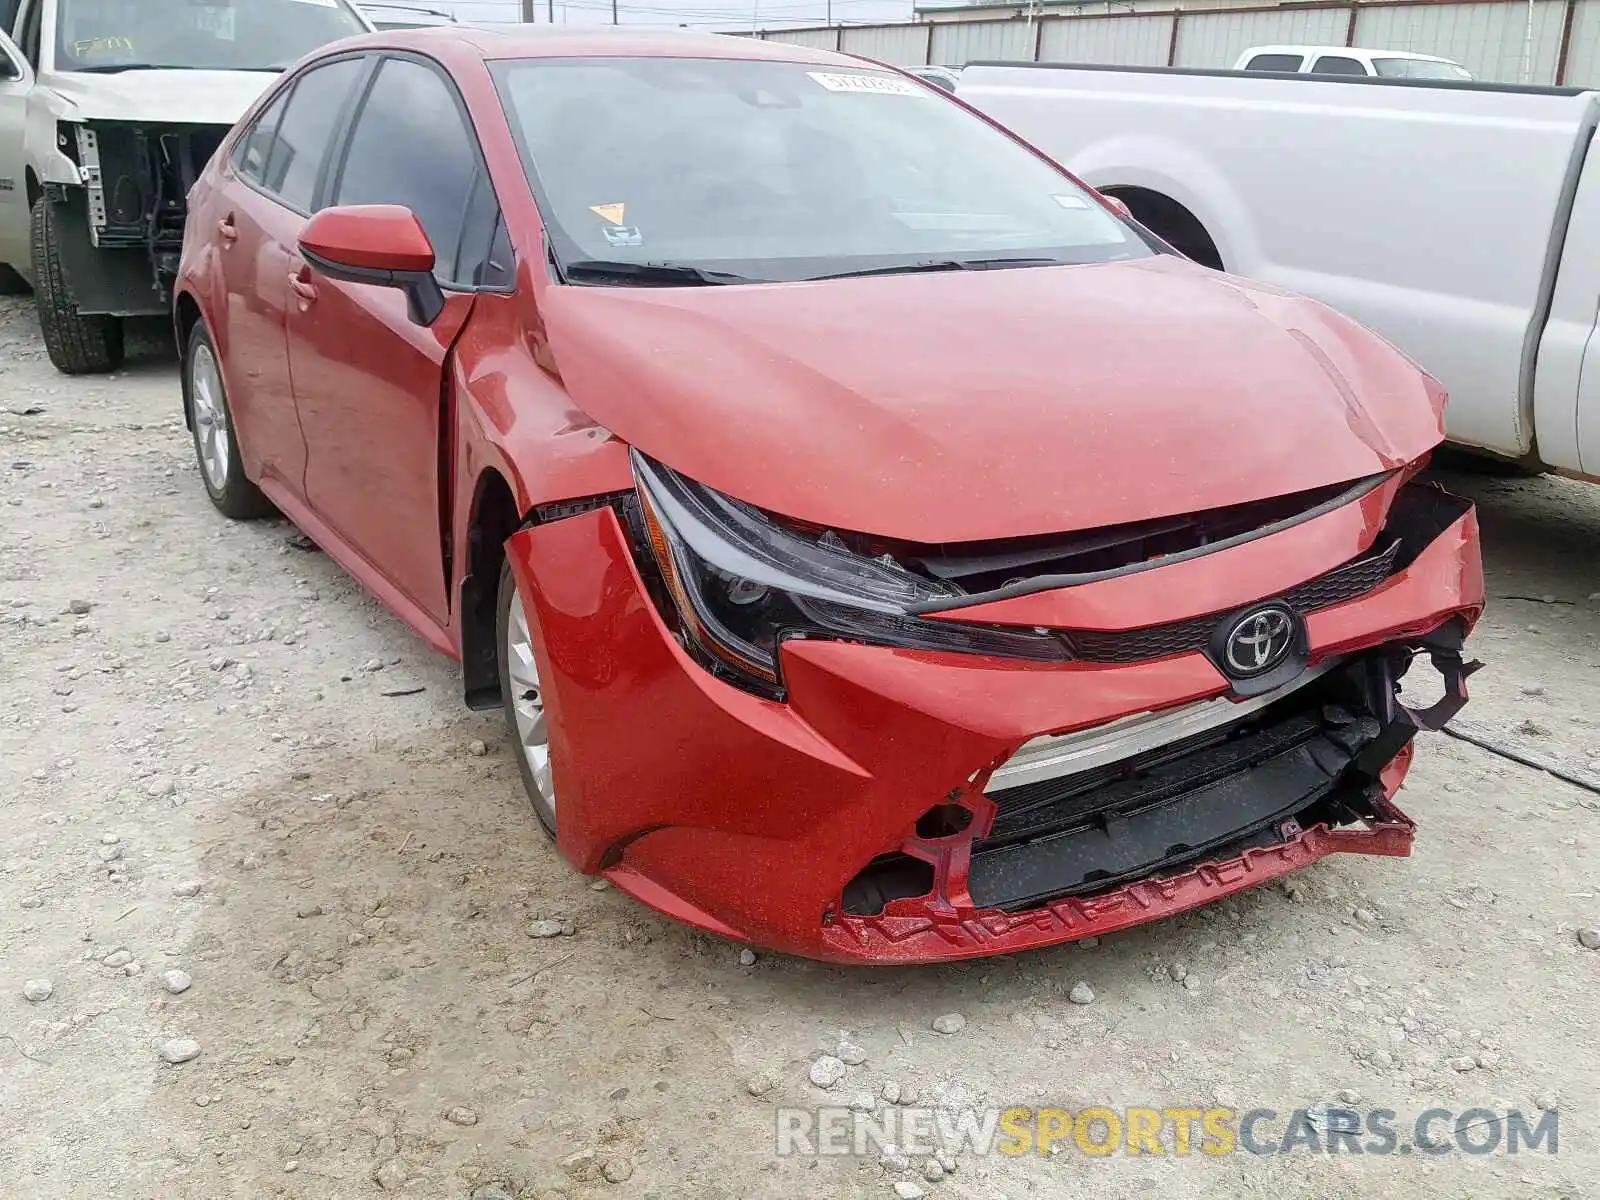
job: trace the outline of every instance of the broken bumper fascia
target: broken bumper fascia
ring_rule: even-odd
[[[1408,854],[1414,826],[1392,801],[1412,756],[1408,737],[1376,771],[1382,786],[1361,826],[1286,828],[1283,841],[1087,895],[1068,896],[1015,912],[974,906],[960,884],[958,859],[983,830],[988,775],[1040,733],[1092,728],[1121,717],[1225,695],[1229,683],[1201,653],[1133,664],[1051,666],[817,640],[784,643],[783,666],[790,697],[784,704],[747,693],[711,677],[683,651],[651,602],[622,527],[611,508],[599,508],[516,534],[508,545],[513,570],[536,623],[558,791],[558,845],[578,870],[599,874],[662,913],[711,932],[815,958],[855,962],[905,963],[1014,952],[1097,935],[1195,907],[1298,869],[1331,853]],[[1403,569],[1370,594],[1306,618],[1312,665],[1388,646],[1411,648],[1443,627],[1470,628],[1484,604],[1475,515],[1469,507]],[[910,847],[945,862],[939,876],[954,892],[929,900],[895,899],[877,916],[846,914],[840,900],[851,879],[877,856]],[[940,802],[967,805],[978,818],[967,837],[922,844],[914,831],[918,817]]]

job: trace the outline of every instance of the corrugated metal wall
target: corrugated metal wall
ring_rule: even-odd
[[[768,33],[764,35],[767,40],[780,41],[816,49],[834,50],[838,34],[836,29],[830,28],[820,29],[799,29]]]
[[[1046,16],[1031,24],[1021,19],[941,22],[933,25],[932,62],[955,67],[979,59],[1031,61],[1037,52],[1043,61],[1165,66],[1171,49],[1175,66],[1226,68],[1249,46],[1276,43],[1343,45],[1350,32],[1350,6],[1316,8],[1264,8],[1244,11],[1072,17]],[[1437,54],[1458,60],[1483,81],[1554,83],[1568,0],[1497,0],[1460,3],[1356,3],[1355,45]],[[928,55],[928,25],[902,24],[846,27],[842,41],[846,50],[900,65],[922,64]],[[1600,0],[1575,0],[1564,81],[1567,85],[1600,87]],[[833,28],[765,32],[764,37],[824,49],[833,48],[840,34]],[[1179,24],[1175,49],[1171,40],[1173,20]]]
[[[1348,27],[1348,11],[1339,9],[1317,10],[1285,10],[1268,9],[1255,12],[1209,13],[1184,14],[1181,19],[1175,65],[1205,68],[1230,68],[1241,52],[1251,46],[1277,43],[1343,45]]]
[[[1564,0],[1537,0],[1533,3],[1532,74],[1523,75],[1524,52],[1530,5],[1490,3],[1369,8],[1358,13],[1356,40],[1358,45],[1435,54],[1457,60],[1478,78],[1508,82],[1553,83],[1564,15]]]
[[[923,64],[928,50],[928,29],[925,25],[908,24],[892,26],[848,27],[843,31],[843,49],[851,53],[859,54],[881,61],[901,66]]]
[[[1574,85],[1600,87],[1600,0],[1579,0],[1571,35],[1565,81]]]
[[[936,24],[932,50],[932,62],[939,65],[963,65],[972,60],[1014,59],[1033,59],[1035,31],[1028,22],[1011,20],[995,22],[949,22]]]
[[[1040,48],[1042,61],[1095,63],[1121,65],[1166,65],[1169,51],[1173,20],[1172,16],[1159,16],[1118,18],[1083,18],[1047,22],[1044,26]]]

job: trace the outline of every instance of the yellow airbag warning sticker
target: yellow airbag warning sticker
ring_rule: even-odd
[[[625,214],[625,204],[620,202],[590,206],[590,210],[607,222],[613,225],[622,225]]]
[[[829,91],[897,95],[917,97],[925,94],[925,90],[905,79],[882,75],[849,73],[808,72],[809,77]]]

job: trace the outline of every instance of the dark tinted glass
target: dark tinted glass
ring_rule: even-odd
[[[285,91],[277,97],[257,119],[251,128],[236,146],[234,157],[235,167],[241,176],[259,184],[263,179],[274,136],[285,109],[289,91]]]
[[[1247,63],[1245,69],[1250,71],[1273,72],[1298,72],[1302,64],[1304,57],[1294,54],[1261,54],[1254,57]]]
[[[1316,61],[1310,73],[1328,75],[1347,75],[1366,76],[1367,70],[1360,61],[1343,56],[1322,55]]]
[[[360,59],[347,59],[311,70],[297,81],[273,143],[263,183],[290,205],[306,213],[312,210],[319,173],[352,89],[365,64]]]
[[[455,281],[467,285],[487,287],[504,287],[511,282],[511,257],[497,200],[486,174],[480,169],[476,174],[463,225],[456,258]]]
[[[458,109],[452,89],[437,72],[410,60],[390,59],[383,64],[359,114],[334,196],[333,204],[403,204],[415,214],[436,249],[436,274],[442,279],[457,281],[457,253],[479,166],[475,139]],[[467,272],[484,259],[489,226],[485,226],[485,245],[468,254]]]

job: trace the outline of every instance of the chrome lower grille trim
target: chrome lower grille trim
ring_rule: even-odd
[[[1105,724],[1065,734],[1037,737],[1024,744],[1011,758],[994,771],[985,790],[991,797],[1008,789],[1097,769],[1200,733],[1238,722],[1315,681],[1339,664],[1337,659],[1311,668],[1280,688],[1239,702],[1224,696],[1160,711],[1131,714]]]

